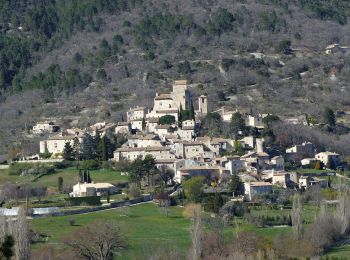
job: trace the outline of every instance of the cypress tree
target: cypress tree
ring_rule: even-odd
[[[190,105],[190,109],[189,113],[190,119],[195,120],[195,113],[193,103],[191,99]]]
[[[109,139],[105,136],[101,139],[101,151],[102,159],[103,161],[107,161],[108,159],[108,143]]]
[[[142,130],[144,131],[146,128],[146,122],[144,117],[142,120]]]
[[[96,131],[94,140],[93,145],[93,158],[91,159],[94,159],[101,160],[102,156],[101,142],[102,140],[99,133]]]
[[[83,177],[83,173],[81,169],[79,169],[79,179],[82,184],[84,181]]]
[[[63,191],[63,177],[59,176],[61,177],[58,177],[58,190],[61,194]]]
[[[90,183],[92,182],[92,180],[89,172],[87,172],[87,181],[85,182]]]

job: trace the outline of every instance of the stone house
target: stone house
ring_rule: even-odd
[[[174,180],[179,183],[180,183],[185,179],[186,179],[197,176],[202,176],[206,178],[208,180],[216,180],[216,181],[220,180],[223,176],[227,176],[230,174],[229,170],[220,166],[210,166],[204,165],[202,166],[184,167],[177,170],[175,174]]]
[[[117,161],[124,160],[133,161],[137,159],[139,157],[143,158],[147,155],[152,155],[155,160],[162,159],[175,159],[175,155],[170,152],[170,148],[166,147],[124,147],[122,148],[118,148],[114,153],[114,160]]]
[[[246,195],[248,200],[253,200],[255,196],[272,193],[272,184],[267,182],[246,182],[244,183],[245,193]]]
[[[138,106],[134,108],[130,108],[127,112],[127,120],[128,122],[136,120],[141,120],[141,122],[144,117],[145,119],[146,114],[146,108],[144,107],[140,107]]]
[[[304,142],[300,145],[296,145],[285,150],[288,158],[295,157],[310,157],[315,155],[315,149],[313,144],[309,142]]]
[[[327,152],[322,152],[315,155],[315,158],[320,161],[325,165],[326,165],[332,160],[335,166],[337,166],[340,162],[340,158],[339,154],[331,152],[325,151]]]
[[[60,127],[53,122],[49,121],[44,121],[46,122],[38,122],[34,127],[33,125],[33,130],[32,130],[34,134],[48,133],[52,133],[57,132],[60,130]]]
[[[62,154],[64,150],[65,145],[67,142],[71,144],[71,146],[73,146],[75,137],[76,138],[78,138],[79,142],[82,142],[82,137],[78,137],[74,135],[69,135],[65,136],[57,136],[51,137],[46,140],[40,141],[40,153],[51,153],[53,157],[60,157]]]
[[[123,134],[125,135],[131,133],[131,124],[128,122],[118,122],[116,127],[115,129],[115,133],[118,134]]]
[[[73,192],[70,193],[70,196],[75,197],[97,196],[100,196],[110,194],[115,194],[118,190],[115,186],[109,183],[79,183],[73,186]]]

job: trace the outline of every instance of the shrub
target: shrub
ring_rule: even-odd
[[[138,198],[142,195],[141,194],[140,190],[136,184],[131,184],[129,188],[128,194],[133,198],[136,199],[134,198]]]
[[[14,163],[16,164],[11,164],[9,168],[9,175],[20,175],[25,172],[28,172],[29,169],[33,167],[34,166],[27,163]]]
[[[200,204],[190,203],[186,205],[184,210],[183,212],[183,216],[187,218],[192,218],[194,213],[196,212],[200,212],[201,210],[201,206]]]
[[[82,168],[88,170],[97,170],[100,166],[99,162],[95,160],[86,160],[82,161],[80,165],[81,167]]]
[[[166,115],[159,118],[159,124],[161,125],[174,124],[176,121],[175,117],[170,115]]]
[[[56,169],[65,169],[69,167],[72,167],[73,166],[73,162],[72,161],[64,160],[65,161],[55,163],[54,165]]]

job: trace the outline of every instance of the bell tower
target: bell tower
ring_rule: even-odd
[[[206,95],[201,95],[200,97],[199,95],[198,102],[198,111],[200,115],[206,115],[208,112],[208,99]]]

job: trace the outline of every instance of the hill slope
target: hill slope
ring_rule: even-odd
[[[325,46],[337,42],[344,46],[350,43],[348,17],[350,8],[347,1],[266,0],[227,1],[223,0],[209,1],[202,0],[156,1],[91,0],[82,2],[61,0],[51,1],[7,1],[0,3],[2,31],[0,41],[1,84],[0,125],[1,154],[6,152],[9,147],[25,143],[23,130],[42,118],[53,117],[60,119],[62,124],[82,127],[99,120],[114,121],[119,120],[124,110],[135,104],[150,105],[155,92],[168,92],[172,80],[182,78],[190,79],[193,96],[208,92],[211,109],[224,105],[247,111],[276,113],[287,116],[305,114],[320,120],[322,112],[326,106],[341,110],[349,110],[349,84],[350,57],[345,54],[324,55]],[[29,138],[27,149],[36,149],[31,144],[37,141]]]

